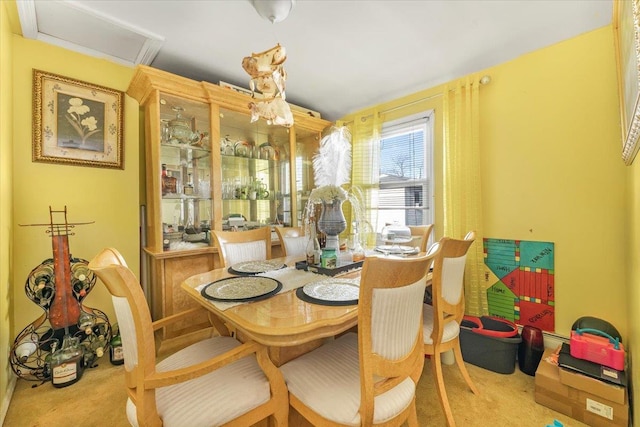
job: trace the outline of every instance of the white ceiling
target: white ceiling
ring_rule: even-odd
[[[55,2],[48,0],[17,0],[24,35],[94,55],[116,57],[116,61],[130,64],[151,62],[152,66],[194,79],[217,83],[223,81],[248,88],[248,77],[241,65],[242,57],[269,49],[279,42],[287,50],[288,58],[284,65],[288,75],[286,94],[289,102],[318,111],[327,119],[333,121],[348,113],[443,83],[515,58],[521,55],[607,25],[611,23],[613,0],[341,0],[298,0],[289,17],[282,22],[274,24],[262,19],[247,0],[172,1],[128,0],[87,0],[68,2]]]

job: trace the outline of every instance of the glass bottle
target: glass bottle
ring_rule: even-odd
[[[63,339],[63,343],[60,349],[52,352],[51,359],[51,377],[53,386],[59,388],[71,385],[78,381],[82,376],[84,365],[83,366],[84,356],[82,348],[79,343],[77,338],[66,334]]]
[[[355,262],[363,261],[365,257],[365,253],[364,249],[361,244],[360,239],[358,227],[356,221],[352,225],[353,232],[351,236],[350,248],[352,256],[352,261]]]
[[[101,358],[104,354],[104,350],[106,346],[106,340],[104,335],[99,335],[96,340],[94,340],[91,344],[91,349],[97,358]]]
[[[192,181],[191,175],[189,172],[188,176],[188,180],[186,184],[184,186],[184,194],[189,196],[194,194],[194,187]]]
[[[173,194],[177,194],[177,179],[171,175],[171,172],[167,170],[166,164],[162,164],[162,181],[161,185],[162,189],[162,195]]]
[[[56,351],[58,344],[58,340],[54,339],[52,339],[50,345],[50,349],[48,354],[46,355],[45,360],[43,371],[43,375],[46,380],[50,379],[52,375],[51,368],[52,356]]]
[[[322,251],[318,240],[316,231],[315,222],[311,221],[309,228],[309,237],[306,248],[306,255],[307,265],[316,265],[320,263],[320,258]]]
[[[111,340],[110,345],[110,362],[114,365],[120,365],[124,363],[124,356],[121,337],[119,330],[117,330]],[[114,329],[115,327],[118,325],[114,325]]]
[[[78,325],[80,329],[84,331],[87,335],[91,335],[93,331],[92,329],[95,324],[95,317],[85,311],[81,311],[78,321]]]

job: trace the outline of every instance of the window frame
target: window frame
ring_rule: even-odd
[[[395,181],[384,183],[381,179],[384,175],[380,173],[378,185],[379,201],[384,190],[403,188],[405,189],[419,186],[423,187],[422,205],[418,208],[422,213],[422,220],[420,224],[405,224],[403,225],[424,225],[433,223],[436,215],[435,209],[434,184],[435,179],[434,162],[434,142],[435,138],[434,131],[435,114],[433,110],[427,110],[382,123],[380,135],[380,156],[379,163],[382,167],[382,145],[384,140],[407,133],[412,128],[418,128],[414,131],[422,131],[424,136],[424,179],[410,179],[406,184],[401,181]],[[415,206],[411,207],[406,205],[406,190],[405,191],[405,206],[376,207],[378,220],[376,229],[379,229],[386,223],[384,211],[405,211],[402,220],[406,223],[410,212]]]

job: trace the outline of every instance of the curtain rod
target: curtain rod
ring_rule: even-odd
[[[421,98],[399,106],[394,107],[381,111],[377,114],[384,114],[408,107],[431,99],[439,97],[443,95],[442,93],[436,94]],[[480,85],[485,85],[491,83],[491,76],[486,75],[479,79]]]
[[[439,97],[443,95],[441,92],[436,94],[432,95],[415,100],[408,103],[404,104],[384,110],[378,112],[378,115],[384,114],[405,108],[425,101]],[[491,82],[491,78],[489,75],[485,75],[479,79],[480,85],[486,85]],[[346,125],[354,122],[354,120],[350,120],[342,123]],[[363,120],[367,117],[371,116],[374,114],[369,114],[360,118]],[[451,92],[452,90],[448,90]]]

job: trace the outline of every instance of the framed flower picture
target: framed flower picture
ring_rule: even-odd
[[[123,112],[124,92],[33,69],[33,161],[83,166],[123,169]]]

